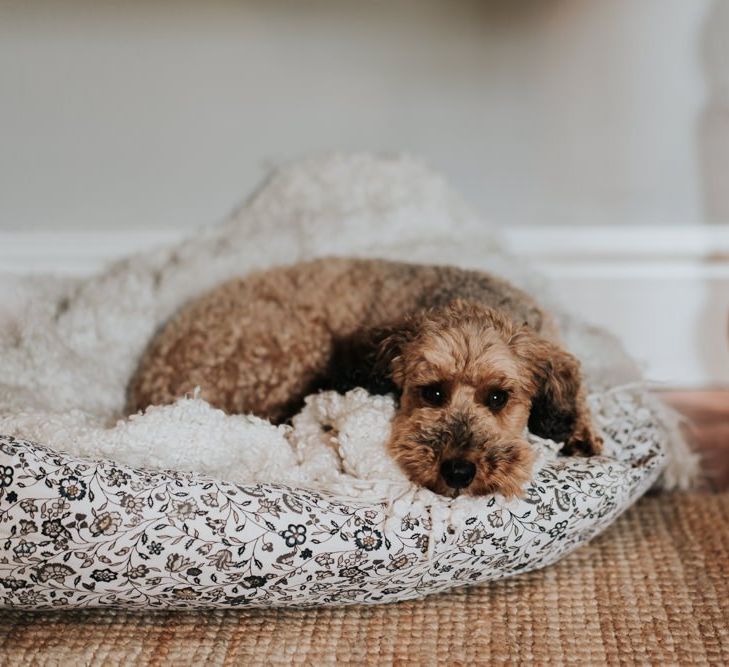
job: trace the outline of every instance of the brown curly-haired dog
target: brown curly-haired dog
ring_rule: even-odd
[[[323,389],[347,390],[359,385],[374,393],[394,392],[399,401],[388,449],[411,480],[444,495],[501,493],[507,496],[519,495],[530,477],[534,455],[523,434],[527,425],[534,434],[564,443],[564,451],[589,455],[601,452],[602,441],[592,426],[577,360],[554,341],[546,315],[526,293],[488,274],[454,268],[375,260],[327,258],[257,273],[224,284],[185,306],[152,340],[129,387],[129,412],[135,412],[152,404],[166,404],[200,387],[203,399],[229,413],[252,413],[279,423],[296,414],[308,394]]]

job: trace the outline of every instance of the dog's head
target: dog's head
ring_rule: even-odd
[[[580,381],[578,362],[573,357],[526,326],[520,326],[496,310],[472,303],[458,300],[443,308],[414,315],[390,328],[381,340],[378,363],[382,365],[400,393],[399,409],[393,422],[389,450],[412,481],[444,495],[501,493],[506,496],[520,495],[530,477],[535,454],[523,436],[527,425],[539,435],[565,440],[574,426]]]

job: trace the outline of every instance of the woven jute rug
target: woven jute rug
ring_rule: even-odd
[[[0,612],[0,660],[7,665],[54,664],[276,664],[280,663],[479,664],[729,664],[729,494],[691,494],[655,495],[644,499],[601,537],[554,566],[516,578],[397,605],[308,610],[238,611],[183,613],[137,613],[118,611],[39,613]]]

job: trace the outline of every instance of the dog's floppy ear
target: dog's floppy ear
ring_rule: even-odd
[[[387,376],[397,389],[401,389],[405,379],[405,365],[403,355],[405,346],[414,340],[418,333],[420,320],[417,316],[413,315],[373,331],[373,337],[376,341],[377,350],[373,369],[378,375]]]
[[[579,361],[559,345],[536,334],[525,326],[509,341],[529,370],[532,384],[532,402],[528,428],[533,434],[564,444],[563,453],[592,455],[601,452],[602,441],[594,432],[588,407],[586,401]]]

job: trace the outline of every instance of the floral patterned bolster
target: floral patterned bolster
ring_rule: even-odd
[[[326,492],[263,484],[243,486],[188,473],[137,470],[107,461],[82,461],[27,441],[0,435],[0,606],[14,608],[132,606],[144,608],[311,605],[386,602],[418,597],[452,587],[504,577],[550,564],[603,530],[654,482],[665,462],[664,434],[639,391],[608,393],[594,398],[593,406],[607,438],[608,456],[590,459],[556,458],[540,470],[524,498],[508,503],[498,496],[470,500],[456,512],[450,500],[429,495],[430,502],[415,501],[394,517],[388,504],[340,499]]]

